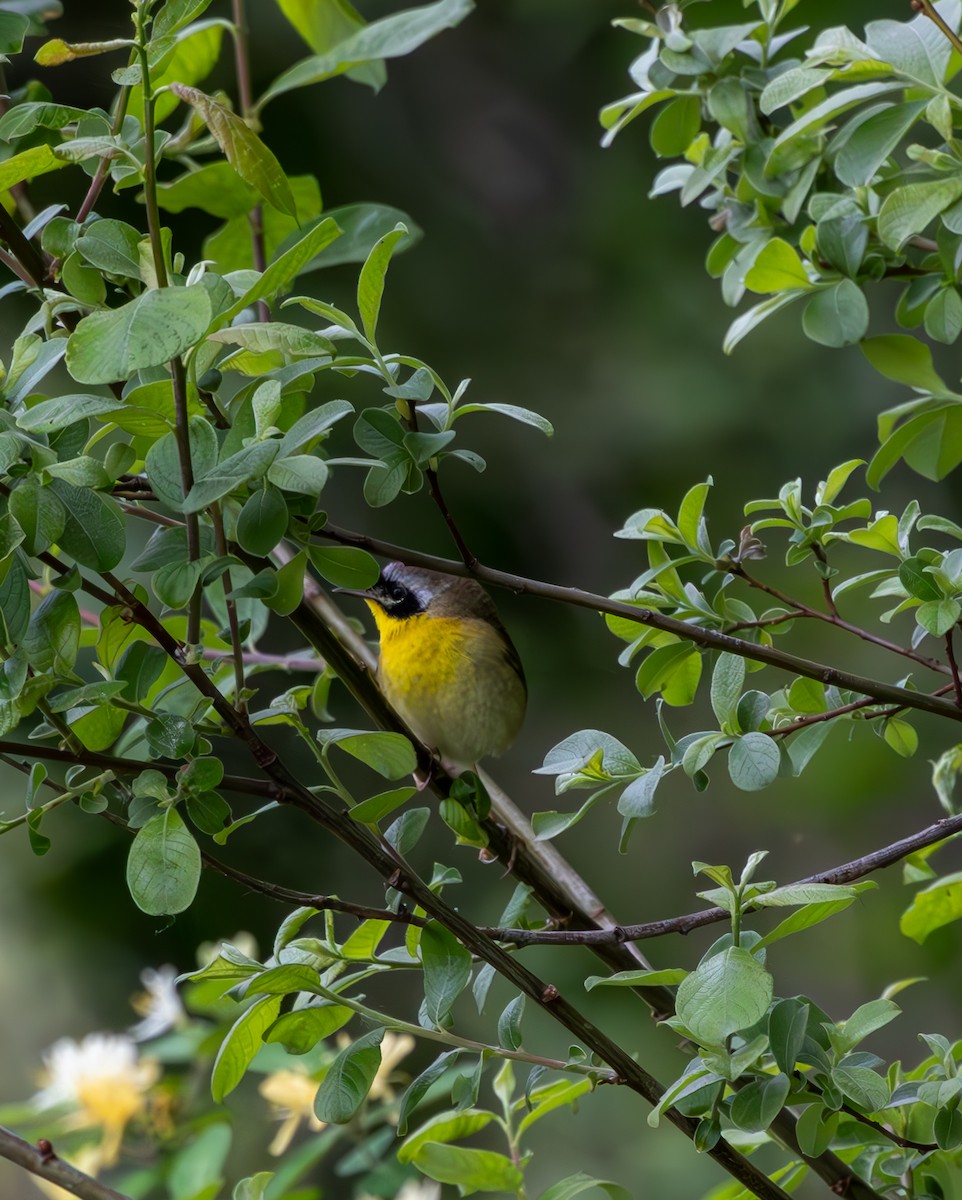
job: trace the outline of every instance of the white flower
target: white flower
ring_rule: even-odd
[[[174,967],[167,965],[157,970],[149,968],[142,972],[140,978],[146,990],[133,998],[132,1005],[142,1019],[129,1029],[130,1035],[136,1041],[147,1041],[183,1023],[186,1017],[176,986],[177,973]]]
[[[153,1060],[139,1059],[135,1042],[127,1035],[89,1034],[79,1043],[69,1038],[59,1039],[44,1056],[44,1086],[33,1101],[40,1108],[69,1104],[78,1108],[72,1123],[77,1127],[103,1126],[99,1166],[108,1166],[116,1162],[124,1130],[128,1122],[143,1111],[146,1105],[146,1093],[159,1076],[159,1068]]]

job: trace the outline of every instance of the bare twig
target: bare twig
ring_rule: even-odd
[[[649,939],[674,934],[687,934],[700,927],[731,919],[728,911],[715,907],[673,918],[633,925],[624,925],[612,930],[536,930],[489,928],[484,931],[496,940],[520,946],[536,944],[591,945]],[[796,880],[792,887],[813,883],[845,884],[854,882],[878,870],[901,861],[919,850],[954,836],[962,832],[962,815],[945,818],[896,842],[834,868]]]
[[[0,1125],[0,1157],[12,1162],[38,1177],[57,1185],[82,1200],[131,1200],[127,1196],[87,1175],[58,1157],[49,1141],[42,1139],[33,1145]]]
[[[254,109],[251,78],[248,29],[245,0],[231,0],[235,64],[240,112],[245,121],[249,119]],[[258,204],[248,213],[254,269],[263,273],[267,265],[262,206]],[[258,319],[263,322],[270,321],[270,309],[265,299],[259,299],[256,303]]]
[[[243,695],[245,687],[244,660],[236,603],[231,595],[232,589],[231,572],[226,568],[221,577],[231,645],[231,658],[234,670],[234,705],[239,713],[246,714],[246,702]],[[209,511],[214,529],[217,553],[226,558],[229,552],[221,509],[219,503],[213,503]]]
[[[945,633],[945,641],[947,657],[951,670],[956,701],[957,706],[962,707],[962,681],[960,681],[959,669],[957,663],[954,649],[953,638],[955,625]]]
[[[962,53],[962,41],[957,34],[947,23],[938,12],[930,0],[910,0],[910,5],[914,10],[922,13],[938,27],[957,52]]]

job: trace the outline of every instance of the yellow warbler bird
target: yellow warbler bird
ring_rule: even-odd
[[[502,753],[513,741],[523,721],[526,703],[526,686],[521,662],[489,596],[477,582],[393,562],[384,567],[376,584],[368,590],[340,589],[364,599],[373,613],[381,643],[376,679],[387,699],[421,741],[438,751],[446,765],[462,768],[474,766],[484,755]]]

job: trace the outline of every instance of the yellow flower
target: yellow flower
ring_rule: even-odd
[[[77,1110],[69,1123],[74,1127],[101,1126],[103,1130],[98,1165],[105,1168],[116,1162],[126,1124],[143,1111],[146,1105],[146,1094],[159,1077],[159,1066],[152,1060],[138,1059],[136,1045],[132,1039],[123,1035],[90,1034],[79,1043],[69,1038],[60,1039],[45,1055],[44,1086],[35,1098],[35,1104],[42,1108],[71,1103]]]
[[[274,1156],[282,1155],[286,1151],[302,1121],[306,1120],[309,1128],[316,1133],[325,1128],[325,1123],[319,1120],[314,1112],[314,1101],[319,1084],[302,1071],[283,1069],[274,1072],[266,1077],[259,1086],[259,1091],[274,1108],[274,1116],[283,1121],[269,1148],[269,1153]]]
[[[394,1100],[395,1094],[390,1084],[391,1078],[400,1062],[410,1054],[415,1047],[415,1039],[409,1034],[399,1035],[387,1030],[380,1045],[381,1053],[381,1063],[370,1088],[369,1095],[372,1099],[383,1099],[389,1102]]]

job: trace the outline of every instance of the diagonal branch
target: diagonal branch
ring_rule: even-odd
[[[0,1157],[14,1163],[40,1178],[57,1185],[82,1200],[131,1200],[127,1196],[87,1175],[57,1156],[49,1142],[42,1138],[36,1145],[31,1144],[4,1127],[0,1125]]]
[[[642,924],[620,926],[609,930],[537,930],[489,928],[484,931],[496,940],[520,946],[536,944],[567,945],[596,945],[654,938],[672,934],[687,934],[699,927],[730,919],[730,913],[720,908],[710,908],[681,916]],[[896,842],[840,866],[799,879],[790,887],[813,883],[843,884],[852,883],[876,871],[899,862],[921,849],[962,833],[962,815],[945,818]]]

